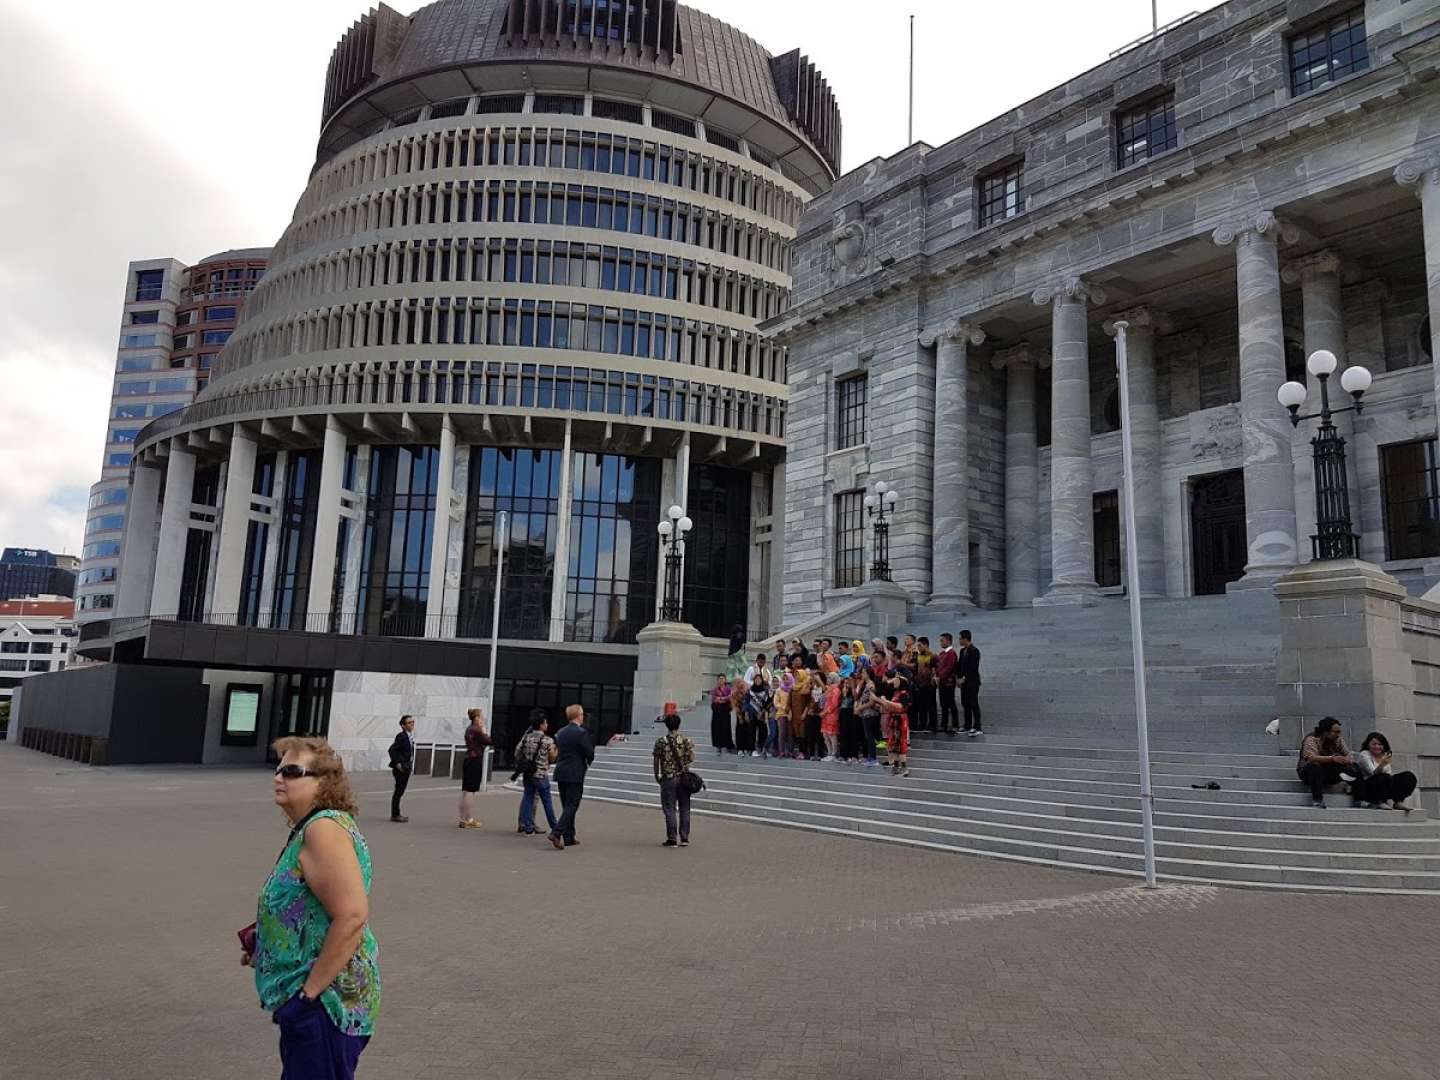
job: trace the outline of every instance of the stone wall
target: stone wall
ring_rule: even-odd
[[[1412,659],[1414,683],[1411,708],[1414,725],[1414,756],[1424,804],[1431,813],[1440,812],[1440,605],[1420,600],[1408,600],[1402,604],[1401,617],[1404,647]]]
[[[419,742],[461,743],[467,722],[466,711],[473,706],[484,706],[490,699],[489,678],[479,678],[369,672],[335,671],[332,689],[328,739],[343,756],[350,771],[379,770],[388,766],[387,750],[397,733],[400,715],[413,714],[416,721],[415,739]]]

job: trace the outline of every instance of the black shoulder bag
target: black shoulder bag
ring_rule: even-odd
[[[672,735],[669,740],[679,771],[677,775],[677,788],[693,795],[705,789],[705,784],[701,776],[690,769],[684,763],[679,741]]]

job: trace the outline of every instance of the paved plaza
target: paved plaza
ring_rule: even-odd
[[[563,853],[514,833],[514,795],[481,796],[482,834],[454,829],[452,786],[421,779],[408,798],[409,826],[385,821],[388,776],[357,777],[376,868],[373,914],[386,988],[380,1028],[359,1073],[374,1080],[539,1080],[781,1077],[900,1078],[1433,1078],[1440,1055],[1440,925],[1433,900],[1251,892],[1178,885],[1148,894],[1123,880],[698,817],[691,850],[662,850],[660,813],[590,802],[581,811],[581,846]],[[0,743],[0,1079],[253,1080],[278,1076],[275,1030],[256,1005],[249,971],[239,967],[234,930],[252,919],[256,891],[285,835],[264,770],[85,768]]]

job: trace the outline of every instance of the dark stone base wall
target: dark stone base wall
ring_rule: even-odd
[[[208,694],[199,668],[175,668],[150,665],[106,664],[36,676],[27,680],[21,699],[21,744],[70,759],[102,764],[199,763],[202,759]]]

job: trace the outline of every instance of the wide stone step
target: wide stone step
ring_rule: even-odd
[[[1004,733],[989,734],[973,739],[915,733],[912,738],[912,760],[933,754],[967,754],[974,750],[990,755],[1036,755],[1079,760],[1136,762],[1135,733],[1131,728],[1127,738],[1102,742],[1080,741],[1064,735],[1044,736]],[[1294,753],[1265,752],[1259,753],[1223,752],[1204,749],[1198,751],[1152,748],[1152,765],[1177,764],[1212,767],[1229,766],[1274,766],[1282,763],[1293,772]],[[681,733],[693,740],[699,753],[712,755],[707,710],[704,725],[682,725]],[[609,749],[612,753],[635,752],[649,756],[655,736],[636,735],[627,742],[617,743]],[[1272,739],[1264,745],[1275,746]]]
[[[1105,849],[1088,843],[1070,843],[1059,840],[1027,840],[1003,838],[941,826],[881,821],[841,807],[839,812],[758,805],[747,799],[718,797],[696,802],[695,811],[792,827],[923,846],[999,858],[1135,876],[1144,872],[1141,853]],[[1157,853],[1157,873],[1171,880],[1203,881],[1222,884],[1350,891],[1440,893],[1440,872],[1396,869],[1338,869],[1319,867],[1162,856]],[[654,806],[654,794],[596,785],[595,799]]]
[[[1126,850],[1142,842],[1138,810],[1131,821],[1113,822],[1046,812],[1045,807],[1001,811],[931,799],[922,792],[906,792],[905,796],[859,795],[817,788],[769,786],[724,778],[707,781],[707,789],[696,798],[702,802],[724,799],[746,800],[761,805],[783,805],[793,808],[843,808],[880,820],[922,820],[926,824],[1023,839],[1054,832],[1107,849]],[[1217,828],[1196,828],[1161,825],[1156,828],[1157,843],[1174,849],[1173,853],[1207,857],[1220,850],[1245,849],[1234,861],[1287,861],[1282,854],[1292,852],[1300,864],[1323,866],[1372,865],[1382,868],[1420,867],[1416,859],[1429,860],[1421,869],[1440,869],[1440,833],[1429,831],[1419,838],[1388,837],[1383,826],[1350,836],[1355,830],[1301,833],[1283,832],[1264,834]],[[608,775],[598,781],[612,791],[621,790],[654,800],[654,784],[640,777]],[[1392,866],[1372,861],[1393,856],[1402,859]]]
[[[914,776],[966,783],[999,783],[1130,795],[1138,790],[1139,774],[1133,763],[1123,769],[1111,768],[1088,769],[1052,762],[1043,765],[1017,758],[939,760],[939,755],[912,756],[910,763]],[[1289,796],[1306,793],[1292,771],[1278,770],[1261,777],[1226,777],[1220,790],[1236,792],[1280,793]],[[796,767],[846,771],[865,767],[833,763],[796,761],[792,759],[750,759],[729,755],[707,759],[713,769],[752,771],[763,768],[793,771]],[[1199,784],[1204,790],[1204,782],[1216,773],[1174,774],[1163,765],[1152,768],[1152,787],[1158,792]],[[702,768],[705,760],[702,756],[695,767]],[[648,755],[642,759],[648,765]]]
[[[696,770],[709,777],[740,775],[781,786],[792,784],[820,785],[828,789],[909,798],[904,792],[929,792],[928,797],[958,803],[1000,798],[1010,803],[1053,804],[1094,809],[1138,811],[1138,785],[1111,785],[1092,787],[1038,776],[1021,778],[959,779],[949,770],[927,770],[913,767],[911,778],[892,778],[885,769],[832,767],[807,762],[747,759],[751,764],[737,768],[722,764],[708,769],[697,763]],[[1340,795],[1326,811],[1310,808],[1308,792],[1280,793],[1213,792],[1155,786],[1156,811],[1234,819],[1304,819],[1321,813],[1333,820],[1373,820],[1380,811],[1355,809],[1344,805]],[[621,770],[631,776],[651,777],[649,759],[619,758],[598,767]],[[1416,822],[1424,820],[1423,809],[1404,816]]]

